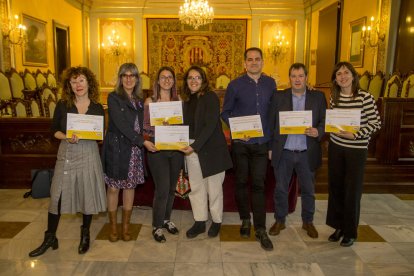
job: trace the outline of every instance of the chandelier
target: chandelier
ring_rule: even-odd
[[[196,31],[200,26],[212,23],[214,17],[214,13],[213,8],[209,6],[208,1],[202,0],[185,0],[185,2],[180,8],[179,15],[179,19],[181,23],[186,24],[192,26]]]
[[[278,31],[277,35],[269,42],[268,43],[268,47],[266,51],[266,52],[270,57],[272,60],[277,61],[282,61],[284,58],[289,49],[290,45],[289,46],[289,41],[287,41],[285,37],[281,32],[282,31]]]
[[[117,34],[116,30],[112,30],[112,35],[108,36],[108,45],[105,45],[105,43],[102,43],[101,45],[103,49],[105,49],[108,54],[118,57],[124,54],[126,50],[126,42],[121,42],[121,38],[120,38],[119,34]]]
[[[374,48],[378,47],[379,44],[385,40],[385,34],[381,34],[379,30],[379,21],[375,22],[375,20],[373,16],[370,19],[370,25],[368,26],[363,26],[362,29],[362,41],[363,45],[370,46],[368,47]]]
[[[20,23],[19,22],[19,16],[15,14],[14,19],[15,20],[9,19],[2,23],[3,26],[2,31],[3,39],[5,39],[9,44],[14,45],[21,45],[25,42],[26,38],[26,26]]]

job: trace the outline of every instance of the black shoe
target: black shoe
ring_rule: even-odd
[[[214,238],[215,237],[219,234],[221,226],[221,223],[217,223],[213,222],[212,223],[208,231],[208,235],[210,238]]]
[[[340,240],[340,238],[344,235],[342,230],[338,229],[336,229],[334,233],[329,236],[328,240],[332,242],[336,242]]]
[[[162,243],[166,242],[166,239],[164,235],[163,234],[162,228],[154,228],[152,232],[153,236],[155,241]]]
[[[249,219],[243,219],[242,224],[240,228],[240,236],[244,238],[250,238],[251,232],[251,223]]]
[[[83,254],[85,253],[89,250],[90,242],[90,233],[89,228],[82,226],[81,227],[81,236],[80,243],[78,248],[78,252],[79,254]]]
[[[344,237],[341,242],[340,245],[344,247],[348,247],[352,246],[355,240],[355,238],[350,238]]]
[[[256,240],[258,240],[260,243],[262,248],[267,251],[271,251],[273,250],[273,246],[272,242],[269,238],[267,234],[265,229],[258,229],[255,234]]]
[[[186,233],[187,238],[194,238],[198,236],[200,234],[204,233],[206,230],[206,226],[205,221],[195,221],[194,225],[189,229]]]
[[[45,232],[44,240],[42,244],[37,248],[29,253],[30,258],[31,257],[34,257],[39,256],[45,253],[49,247],[52,247],[53,251],[54,250],[58,249],[58,240],[56,237],[55,233],[53,233]]]
[[[168,221],[164,223],[163,228],[165,228],[170,234],[174,234],[174,235],[179,233],[179,231],[173,222],[169,221]]]

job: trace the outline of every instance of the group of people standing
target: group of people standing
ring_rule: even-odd
[[[114,243],[120,239],[127,241],[132,240],[129,228],[134,198],[135,188],[145,182],[145,166],[147,162],[155,186],[153,204],[152,234],[155,241],[162,243],[166,241],[163,229],[174,235],[180,232],[171,218],[177,180],[185,160],[192,189],[189,195],[195,223],[186,232],[186,238],[193,238],[205,232],[210,213],[211,221],[207,236],[215,237],[219,234],[223,217],[223,183],[226,170],[233,167],[235,175],[235,197],[241,221],[240,236],[248,239],[251,234],[251,211],[256,238],[264,250],[273,250],[273,244],[266,231],[265,189],[267,168],[269,158],[274,169],[276,184],[274,192],[275,222],[269,230],[269,235],[277,235],[284,229],[288,212],[288,188],[295,170],[301,190],[303,228],[311,238],[318,238],[318,233],[313,223],[315,208],[314,183],[316,169],[321,165],[322,155],[320,142],[325,133],[326,100],[323,92],[307,88],[307,68],[299,62],[289,68],[290,88],[278,93],[274,79],[263,73],[263,55],[261,49],[253,47],[244,52],[244,62],[246,73],[230,82],[227,89],[221,114],[219,98],[211,89],[205,72],[200,66],[192,66],[185,72],[181,92],[178,93],[175,72],[171,67],[161,67],[156,75],[151,96],[143,100],[138,68],[132,63],[126,63],[120,66],[115,89],[108,97],[108,111],[109,119],[101,156],[96,141],[80,139],[75,135],[66,138],[67,114],[72,113],[104,116],[104,110],[99,101],[98,85],[94,74],[86,67],[72,67],[64,72],[62,97],[55,110],[52,127],[55,138],[61,140],[51,188],[51,198],[48,216],[48,224],[43,243],[28,255],[32,257],[42,255],[49,248],[58,249],[56,233],[61,213],[83,213],[83,221],[78,253],[83,254],[88,251],[90,243],[89,230],[93,215],[107,210],[110,224],[109,240]],[[358,132],[341,131],[330,135],[328,163],[329,167],[329,197],[327,217],[327,224],[335,229],[328,241],[341,241],[341,246],[351,246],[356,239],[363,182],[363,176],[369,139],[381,126],[374,99],[368,92],[360,90],[358,76],[353,66],[345,61],[336,65],[332,74],[333,89],[330,104],[331,108],[361,109],[361,125]],[[154,143],[155,132],[149,117],[149,103],[182,101],[184,124],[189,126],[189,146],[176,150],[158,150]],[[229,125],[229,118],[250,115],[260,115],[264,137],[235,139],[231,143],[231,156],[222,128],[221,119]],[[280,134],[279,112],[312,110],[312,127],[306,129],[304,134]],[[117,228],[118,198],[122,189],[122,232]]]

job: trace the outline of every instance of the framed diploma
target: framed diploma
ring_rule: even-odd
[[[171,125],[183,124],[183,120],[182,103],[181,101],[172,101],[168,102],[163,102],[149,103],[150,123],[151,126],[161,126],[166,124]]]
[[[189,145],[189,126],[155,126],[155,145],[158,150],[177,150]]]
[[[103,140],[104,126],[104,116],[92,115],[81,114],[67,113],[67,126],[66,137],[70,139],[74,133],[80,139],[99,140]]]
[[[259,137],[264,137],[263,132],[261,120],[260,115],[252,115],[250,116],[244,116],[229,118],[229,121],[232,139],[252,138]]]
[[[341,131],[348,131],[352,133],[356,133],[360,128],[361,110],[359,109],[330,109],[326,111],[325,132],[333,132],[335,133]]]
[[[304,134],[306,129],[312,126],[312,111],[279,111],[280,130],[280,134]]]

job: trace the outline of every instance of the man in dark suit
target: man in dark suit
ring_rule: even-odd
[[[289,75],[291,88],[285,90],[274,94],[269,110],[269,125],[272,130],[271,139],[269,143],[269,157],[272,161],[276,183],[274,192],[275,216],[276,221],[269,231],[269,235],[278,235],[281,230],[285,229],[285,220],[288,213],[288,191],[291,178],[294,170],[296,172],[301,190],[303,228],[311,238],[318,238],[318,233],[313,224],[313,217],[315,210],[314,183],[314,174],[316,169],[321,165],[322,155],[320,141],[324,134],[326,106],[326,100],[322,91],[308,90],[306,86],[307,80],[307,70],[304,64],[296,63],[289,68]],[[280,134],[280,111],[304,111],[312,111],[312,127],[307,128],[303,134]]]

